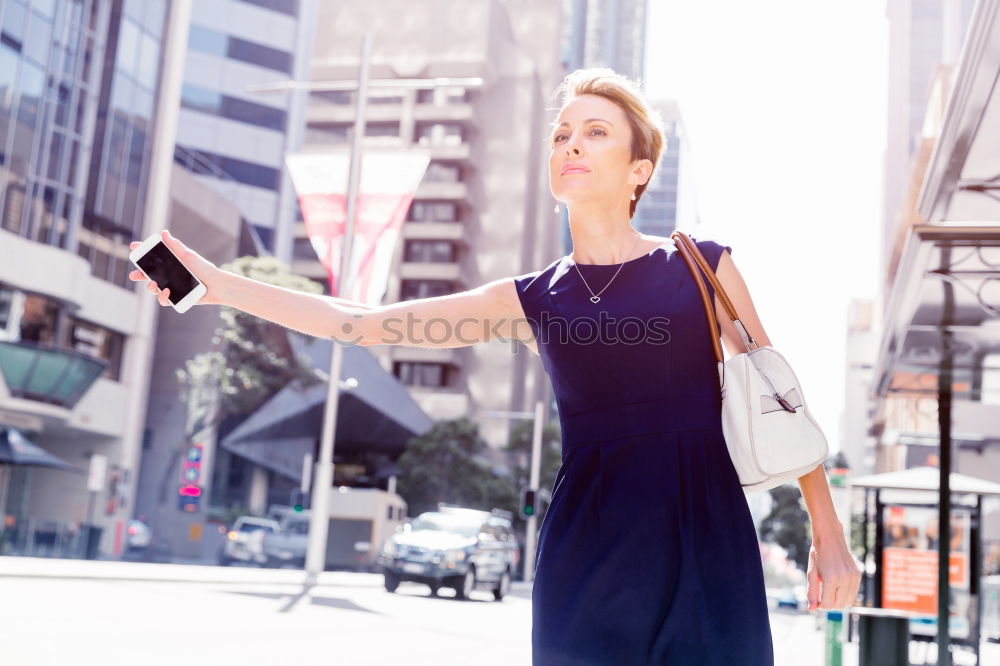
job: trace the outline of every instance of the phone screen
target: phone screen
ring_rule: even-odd
[[[198,284],[198,280],[175,256],[165,245],[162,241],[158,241],[151,250],[138,259],[136,263],[149,279],[156,282],[158,289],[170,288],[169,300],[173,303],[178,303],[192,291]]]

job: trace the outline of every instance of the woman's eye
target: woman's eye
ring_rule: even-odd
[[[599,128],[592,128],[591,133],[595,132],[599,132],[603,135],[606,135],[606,133],[603,129]],[[553,143],[557,143],[560,138],[566,137],[566,134],[560,134],[553,139]]]

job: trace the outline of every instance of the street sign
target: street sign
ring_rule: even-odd
[[[93,492],[100,492],[104,487],[108,462],[107,456],[99,454],[93,454],[90,459],[87,487],[88,491]]]
[[[180,480],[180,484],[198,484],[201,477],[201,462],[203,458],[203,444],[199,443],[194,443],[189,448],[186,454],[185,460],[182,462]]]

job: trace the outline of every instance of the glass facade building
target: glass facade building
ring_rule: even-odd
[[[166,4],[164,0],[3,0],[0,4],[0,167],[0,223],[4,229],[30,240],[74,252],[88,261],[93,275],[128,289],[128,241],[141,236],[141,223]]]

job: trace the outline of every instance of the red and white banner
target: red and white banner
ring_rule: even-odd
[[[405,216],[430,161],[430,152],[422,149],[389,150],[366,148],[362,158],[349,272],[351,276],[348,293],[341,293],[339,276],[347,213],[347,190],[350,154],[348,150],[325,152],[303,152],[286,154],[286,163],[296,190],[310,242],[328,273],[331,295],[374,306],[380,304],[386,291],[393,254]]]

